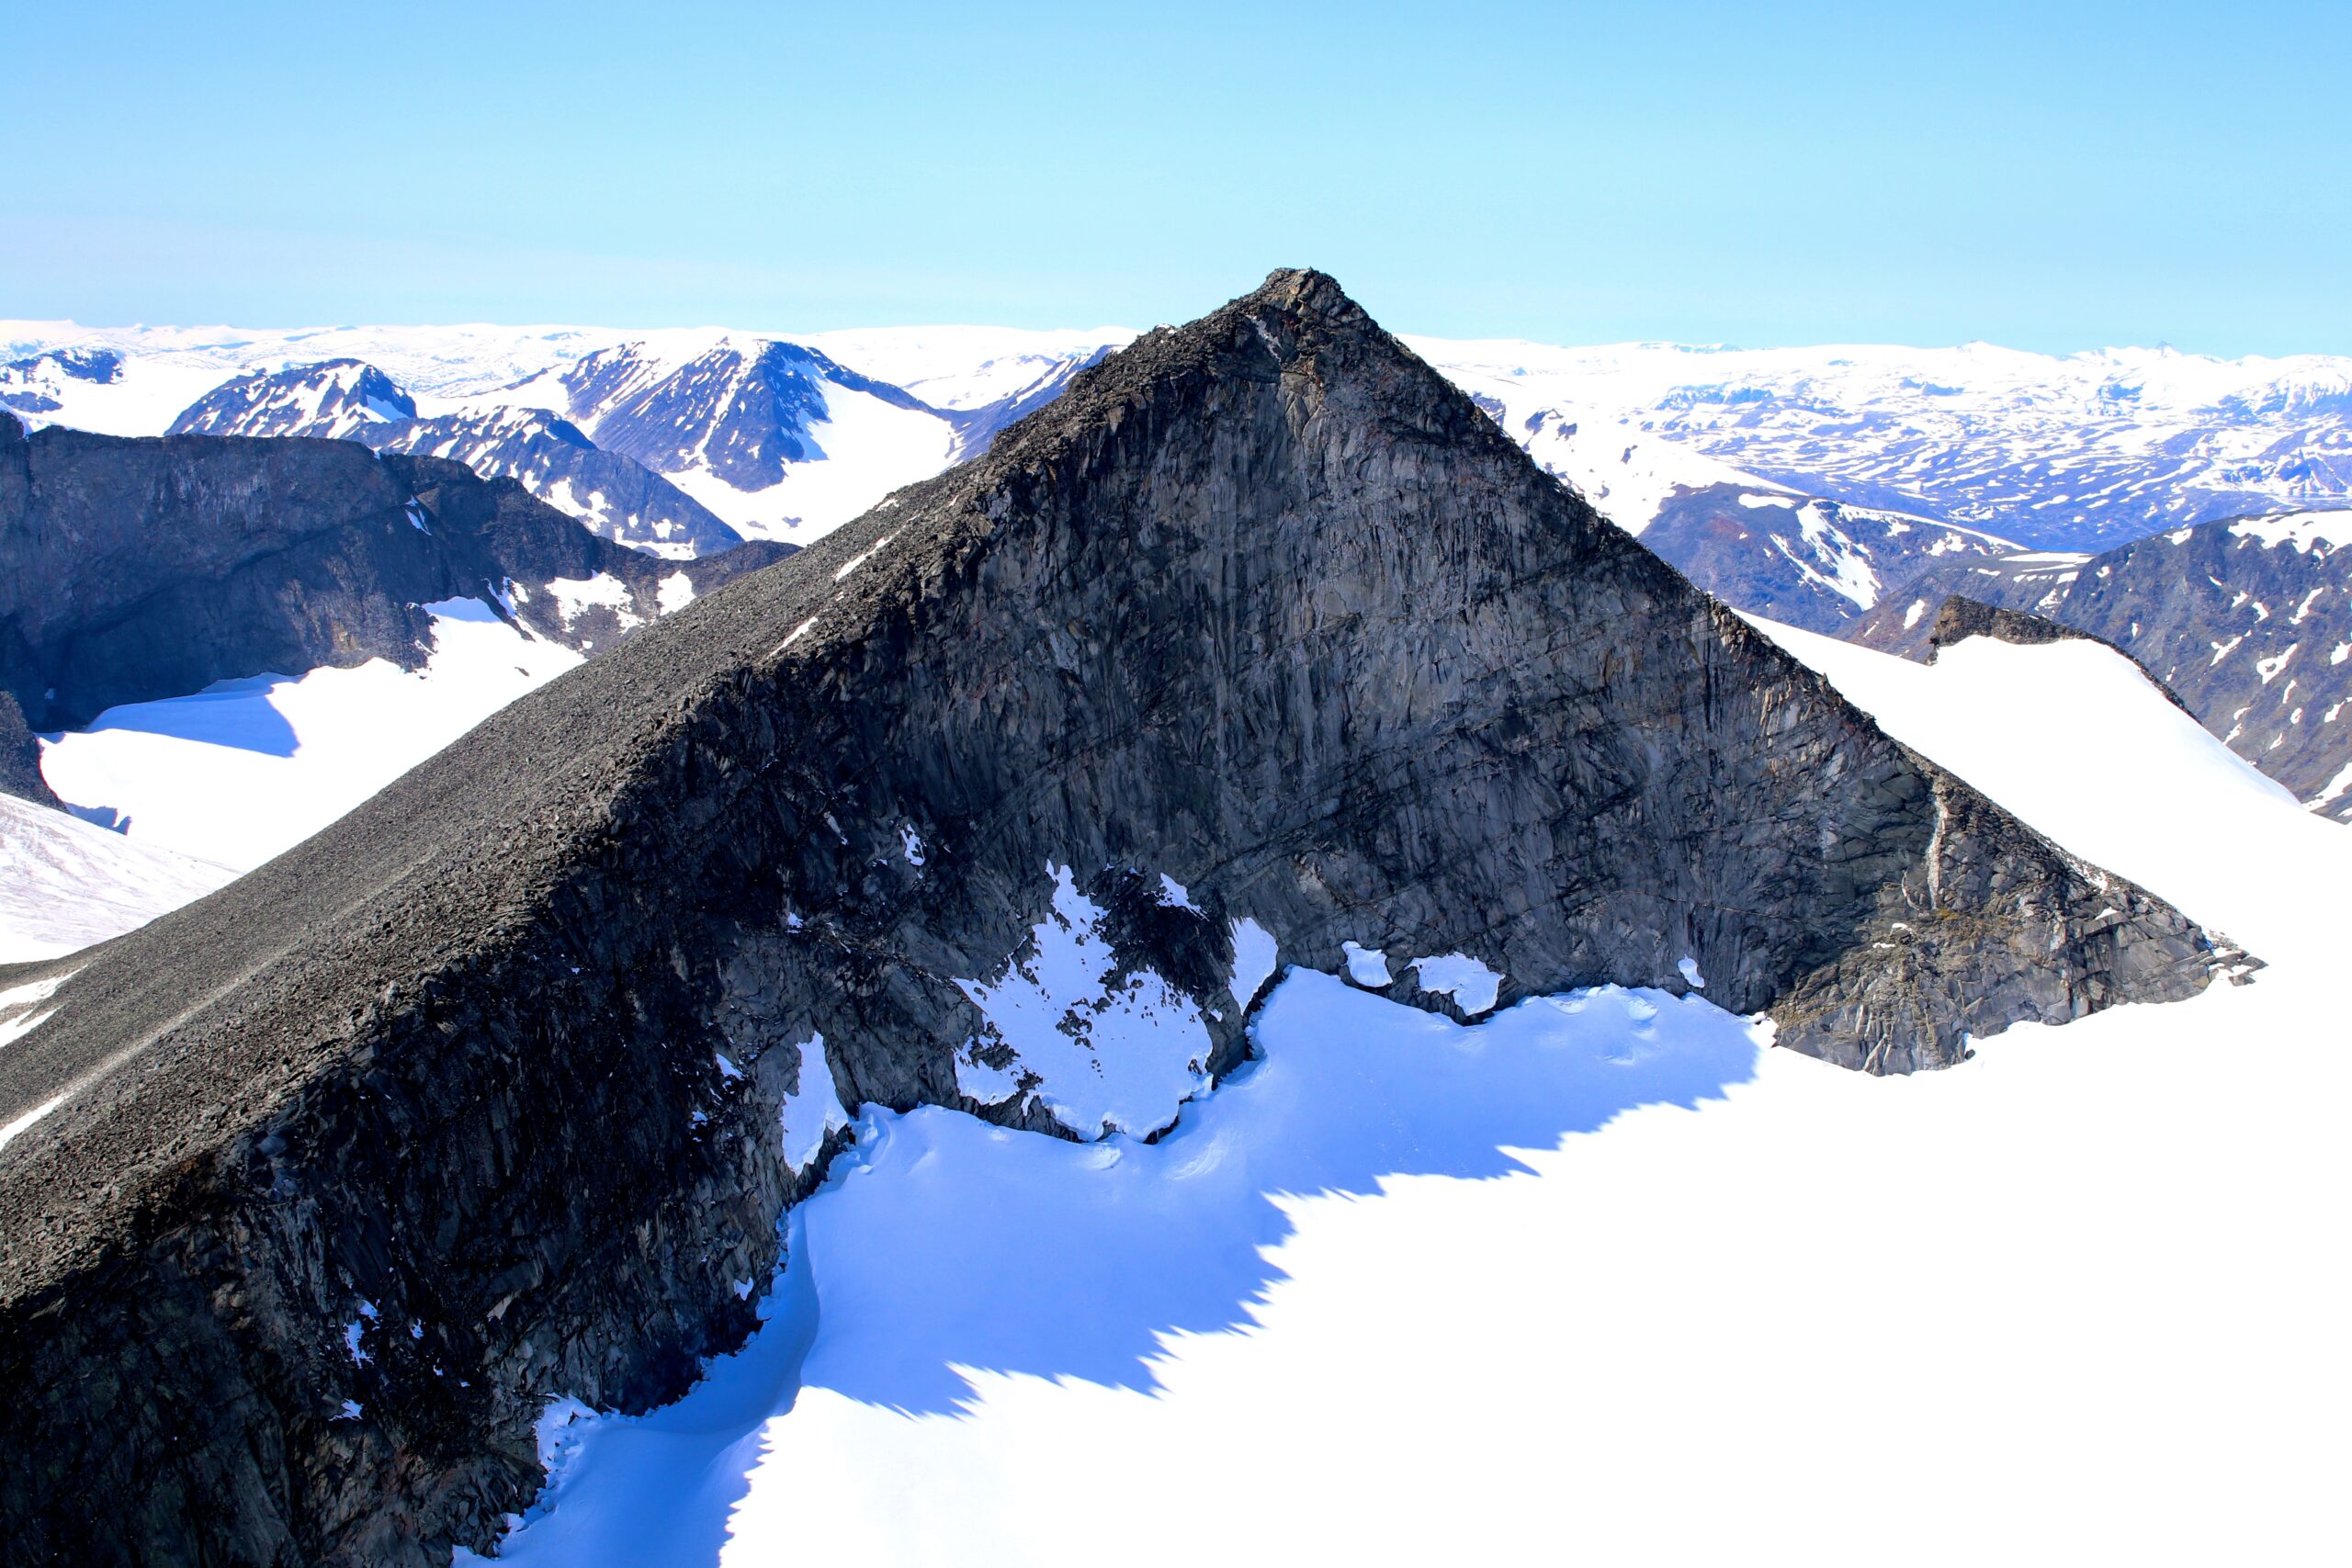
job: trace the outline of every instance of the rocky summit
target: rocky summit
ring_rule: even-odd
[[[552,1397],[634,1410],[671,1398],[752,1326],[748,1296],[779,1262],[781,1217],[843,1135],[812,1106],[937,1104],[1069,1137],[1154,1133],[1250,1051],[1250,1015],[1282,964],[1340,971],[1399,1000],[1464,1012],[1601,981],[1663,987],[1777,1019],[1781,1043],[1873,1072],[1949,1065],[1974,1032],[2195,993],[2236,955],[2148,893],[2072,858],[1904,746],[1535,467],[1488,419],[1318,273],[1284,272],[1199,322],[1148,334],[1000,437],[985,458],[900,492],[806,551],[696,602],[518,702],[304,846],[139,931],[47,967],[0,974],[25,1032],[1,1056],[0,1243],[0,1530],[22,1562],[446,1562],[453,1543],[485,1549],[541,1482],[532,1423]]]

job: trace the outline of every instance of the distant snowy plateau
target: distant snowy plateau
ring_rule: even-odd
[[[2352,834],[2308,807],[2352,810],[2352,743],[2332,794],[2282,786],[2106,642],[1964,640],[1926,663],[1843,638],[1875,615],[1890,645],[1934,615],[1896,592],[1925,574],[1960,592],[1971,570],[2029,583],[2001,602],[2051,609],[2099,551],[2251,513],[2305,520],[2219,536],[2287,572],[2324,572],[2352,537],[2324,515],[2352,502],[2352,359],[2216,360],[2156,350],[1580,348],[1408,338],[1536,459],[1743,614],[1903,742],[1956,773],[2072,854],[2134,880],[2264,961],[2253,983],[1983,1039],[1959,1069],[1883,1080],[1772,1047],[1773,1024],[1710,1005],[1695,962],[1689,994],[1608,987],[1495,1006],[1494,974],[1470,955],[1431,953],[1412,971],[1460,1020],[1393,1002],[1378,951],[1291,952],[1238,927],[1233,997],[1260,1003],[1252,1062],[1213,1086],[1200,1056],[1160,1051],[1148,1081],[1108,1076],[1061,1025],[1080,998],[1147,1056],[1200,1021],[1110,964],[1066,871],[1016,960],[957,983],[1034,1067],[1044,1106],[1092,1143],[846,1100],[816,1037],[783,1114],[794,1168],[838,1148],[825,1184],[790,1211],[789,1265],[736,1286],[763,1326],[676,1404],[631,1417],[559,1401],[538,1429],[548,1485],[508,1527],[498,1562],[586,1565],[1508,1562],[2319,1562],[2340,1539],[2352,1280],[2328,1242],[2352,1179],[2340,967],[2352,960]],[[1134,333],[941,328],[808,333],[469,326],[266,332],[0,321],[0,402],[30,427],[356,440],[501,476],[668,570],[751,539],[804,545],[970,455]],[[0,964],[55,956],[155,918],[289,848],[503,705],[595,655],[524,626],[495,596],[431,602],[428,659],[272,671],[130,704],[40,738],[41,773],[72,816],[0,795]],[[2338,723],[2313,690],[2352,675],[2341,572],[2219,604],[2248,624],[2247,677],[2276,728]],[[49,1016],[45,982],[0,990],[0,1050]],[[405,1326],[368,1308],[331,1353],[364,1362]],[[976,1048],[958,1084],[987,1102],[993,1067]],[[571,582],[563,626],[612,582]]]

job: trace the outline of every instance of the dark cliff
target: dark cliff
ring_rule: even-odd
[[[1285,962],[1336,969],[1348,941],[1404,959],[1459,951],[1505,975],[1504,999],[1605,981],[1682,987],[1677,961],[1695,957],[1724,1007],[1774,1011],[1782,1042],[1850,1066],[1897,1071],[1955,1061],[1968,1032],[2196,992],[2226,954],[2158,899],[2070,858],[1910,751],[1555,482],[1320,274],[1279,273],[1247,299],[1107,359],[972,465],[902,492],[796,558],[737,582],[518,702],[318,837],[213,897],[57,966],[52,1015],[0,1056],[0,1122],[48,1107],[0,1159],[0,1526],[25,1561],[435,1562],[456,1540],[484,1547],[539,1481],[530,1424],[552,1395],[634,1409],[673,1395],[751,1326],[739,1290],[775,1266],[781,1210],[816,1174],[786,1165],[777,1125],[821,1038],[842,1101],[941,1105],[1051,1129],[1033,1070],[958,983],[998,976],[1030,939],[1062,866],[1105,913],[1114,988],[1156,976],[1218,1069],[1247,1051],[1235,922],[1272,932]],[[1012,1088],[986,1102],[964,1092],[975,1055]],[[1164,874],[1190,889],[1182,904],[1143,896]]]
[[[53,807],[60,804],[40,773],[39,742],[28,726],[17,699],[6,691],[0,691],[0,792]]]
[[[601,647],[662,611],[662,581],[683,570],[698,591],[777,559],[785,549],[768,546],[675,566],[605,541],[506,480],[482,480],[463,466],[429,457],[376,454],[346,440],[189,435],[123,439],[51,426],[28,437],[13,417],[0,412],[0,680],[37,730],[73,727],[114,704],[185,694],[218,680],[384,659],[414,669],[430,654],[431,617],[422,605],[456,597],[480,597],[541,635],[582,649]],[[605,575],[618,580],[625,603],[566,606],[546,585]]]

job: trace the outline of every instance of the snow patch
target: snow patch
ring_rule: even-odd
[[[56,958],[132,930],[229,882],[236,874],[229,867],[175,852],[85,818],[0,795],[0,964]]]
[[[1246,1010],[1268,979],[1275,974],[1279,949],[1276,939],[1255,920],[1245,917],[1230,923],[1234,953],[1234,970],[1227,986],[1238,1006]]]
[[[1110,1131],[1144,1134],[1168,1125],[1182,1103],[1208,1087],[1209,1036],[1194,1003],[1150,970],[1136,970],[1114,984],[1114,957],[1102,931],[1105,911],[1077,889],[1069,867],[1048,864],[1055,886],[1050,915],[1033,928],[1031,942],[993,981],[955,980],[988,1021],[986,1033],[967,1039],[956,1056],[959,1088],[985,1103],[1000,1103],[1023,1086],[1067,1128],[1091,1139]],[[992,1066],[1010,1051],[1010,1065]]]
[[[781,1119],[784,1156],[788,1168],[797,1175],[814,1160],[832,1131],[852,1125],[852,1120],[841,1101],[825,1053],[825,1042],[820,1032],[799,1045],[798,1089],[784,1097]]]
[[[560,619],[566,631],[571,630],[580,616],[596,607],[611,610],[624,632],[642,624],[642,617],[635,612],[633,597],[626,584],[608,572],[600,572],[588,579],[552,579],[546,587],[558,604]]]
[[[1394,983],[1384,951],[1366,948],[1351,941],[1341,943],[1348,977],[1358,986],[1372,989],[1384,989]]]
[[[1417,972],[1421,990],[1450,995],[1465,1015],[1475,1019],[1496,1006],[1503,976],[1476,959],[1457,953],[1411,959],[1405,966]]]
[[[833,579],[836,582],[842,581],[892,542],[896,535],[885,535],[865,550],[855,556],[834,572]]]
[[[11,1142],[64,1103],[70,1094],[61,1093],[0,1127],[0,1148],[4,1148]]]
[[[87,729],[43,739],[42,770],[51,788],[69,804],[117,812],[133,845],[169,851],[211,863],[207,867],[116,864],[110,875],[148,881],[172,908],[303,840],[511,701],[582,661],[581,654],[558,643],[525,635],[475,598],[425,604],[433,618],[433,651],[421,672],[378,659],[347,670],[321,666],[295,679],[277,674],[221,682],[191,695],[119,706],[100,714]],[[54,852],[90,860],[98,852],[79,840]],[[0,912],[9,906],[8,878],[0,875]]]
[[[2256,540],[2267,548],[2290,545],[2299,554],[2308,554],[2315,545],[2339,548],[2352,544],[2352,509],[2284,513],[2242,520],[2230,525],[2232,536]]]

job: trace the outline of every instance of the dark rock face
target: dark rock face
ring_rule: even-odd
[[[514,408],[420,419],[358,429],[352,435],[379,451],[414,453],[462,463],[487,479],[512,478],[536,497],[581,521],[601,537],[670,559],[690,559],[721,554],[743,543],[741,535],[675,486],[627,455],[601,450],[570,423],[540,410]]]
[[[1701,586],[1736,606],[1806,629],[1835,635],[1875,608],[1890,585],[1906,581],[1929,565],[2008,555],[2019,547],[2009,540],[1939,521],[1751,486],[1719,484],[1698,489],[1677,489],[1640,535],[1641,542]]]
[[[360,663],[378,656],[414,669],[430,654],[430,603],[479,596],[541,635],[583,649],[603,646],[662,612],[664,579],[683,570],[699,590],[779,558],[775,547],[676,567],[605,542],[506,481],[483,481],[461,466],[431,458],[375,455],[354,442],[195,436],[119,439],[52,427],[27,436],[12,418],[0,413],[0,682],[37,729],[74,727],[114,704],[194,693],[216,680]],[[622,583],[627,605],[568,605],[548,584],[605,575]]]
[[[942,1104],[1043,1128],[1042,1063],[996,1031],[964,984],[1001,975],[1057,896],[1092,900],[1121,985],[1156,976],[1187,1025],[1153,1037],[1229,1067],[1247,1049],[1236,975],[1238,921],[1273,933],[1285,961],[1334,969],[1351,940],[1390,958],[1466,953],[1505,976],[1503,999],[1608,980],[1681,987],[1677,960],[1695,956],[1724,1007],[1773,1010],[1783,1043],[1872,1071],[1952,1062],[1969,1032],[2194,993],[2230,954],[2152,896],[2075,861],[1908,750],[1559,486],[1317,273],[1276,273],[1256,294],[1106,360],[972,465],[906,491],[774,570],[751,576],[516,703],[310,842],[210,897],[75,959],[50,1019],[0,1055],[0,1120],[57,1101],[0,1161],[0,1525],[28,1560],[441,1563],[454,1540],[482,1547],[538,1483],[530,1425],[549,1396],[642,1409],[751,1326],[739,1290],[776,1265],[779,1211],[817,1176],[786,1164],[777,1122],[823,1059],[843,1103]],[[1164,875],[1190,889],[1180,906],[1147,895]]]
[[[379,368],[356,359],[343,358],[270,372],[253,372],[229,379],[175,417],[166,434],[201,434],[251,436],[345,436],[369,425],[416,418],[415,401]]]
[[[2212,733],[2318,811],[2352,821],[2352,513],[2318,513],[2233,519],[2144,538],[2059,570],[1924,579],[1893,598],[1909,606],[1953,591],[2034,614],[2109,642],[2135,659]],[[1851,639],[1916,656],[1916,642],[1889,622],[1858,627]]]
[[[379,451],[416,454],[463,463],[486,479],[512,478],[536,497],[586,524],[599,536],[673,559],[718,554],[743,542],[741,535],[677,488],[626,455],[601,450],[574,425],[542,410],[516,407],[419,418],[413,400],[380,370],[355,359],[340,359],[238,378],[208,394],[175,418],[169,433],[232,435],[340,437],[358,440]]]
[[[61,804],[40,772],[39,743],[26,723],[20,705],[12,694],[0,691],[0,792],[54,807]]]
[[[1984,636],[2022,646],[2044,645],[2067,640],[2088,640],[2110,647],[2105,640],[2030,613],[2000,607],[1956,594],[1945,598],[1930,629],[1928,662],[1933,662],[1937,651],[1972,637]]]

